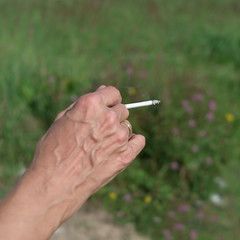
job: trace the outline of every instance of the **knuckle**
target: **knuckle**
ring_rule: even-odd
[[[113,93],[114,91],[114,94],[118,95],[120,99],[122,99],[120,91],[116,88],[112,86],[109,86],[109,88]]]
[[[128,132],[124,129],[119,130],[117,133],[117,137],[116,135],[117,139],[117,140],[119,143],[123,143],[127,141],[128,137]]]
[[[124,106],[126,110],[125,109],[126,113],[126,118],[128,118],[129,114],[129,110]]]
[[[111,126],[116,124],[117,122],[118,117],[116,112],[112,111],[109,111],[106,115],[106,122],[109,123],[107,124]]]
[[[83,105],[87,107],[95,106],[99,104],[101,99],[100,98],[98,94],[90,93],[91,94],[82,95],[84,96],[80,97],[77,104],[82,106]]]

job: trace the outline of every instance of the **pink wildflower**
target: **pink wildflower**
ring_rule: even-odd
[[[207,157],[205,160],[205,161],[207,165],[211,165],[213,163],[213,159],[211,157]]]
[[[192,112],[192,109],[188,101],[184,100],[181,102],[183,107],[185,111],[185,112],[190,113]]]
[[[129,67],[127,67],[126,71],[128,75],[132,75],[133,73],[133,69],[130,65]]]
[[[191,151],[194,153],[198,152],[199,151],[199,147],[195,145],[194,145],[191,147]]]
[[[192,99],[195,101],[202,101],[204,97],[203,94],[199,93],[197,93],[193,95]]]
[[[214,120],[214,114],[211,112],[206,115],[206,120],[209,121],[209,122]]]
[[[189,236],[190,234],[190,239],[193,240],[197,239],[198,235],[197,231],[194,229],[191,230]]]
[[[183,204],[179,206],[178,210],[181,212],[188,212],[190,210],[190,206],[187,204]]]
[[[211,111],[215,110],[217,105],[215,100],[210,100],[208,106],[209,106],[209,110],[211,110]]]
[[[178,128],[174,128],[172,131],[172,134],[176,136],[177,135],[179,135],[179,129]]]
[[[131,202],[132,198],[130,194],[126,194],[124,197],[124,201],[128,203],[129,202]]]
[[[191,121],[190,119],[188,123],[190,127],[195,127],[196,125],[196,121],[193,119],[191,119]]]
[[[173,229],[177,231],[181,231],[185,229],[185,225],[181,223],[176,223],[173,227]]]
[[[173,240],[173,238],[169,230],[164,230],[163,233],[162,233],[166,240]]]
[[[179,163],[177,162],[172,162],[171,165],[172,170],[178,170],[179,168]]]

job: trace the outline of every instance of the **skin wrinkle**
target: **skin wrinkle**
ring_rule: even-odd
[[[91,135],[91,139],[97,141],[97,143],[95,141],[95,146],[90,152],[90,161],[92,169],[98,162],[102,162],[100,161],[98,161],[96,155],[97,150],[99,150],[101,146],[101,144],[97,144],[98,143],[103,139],[116,133],[117,129],[118,128],[114,127],[111,132],[106,133],[106,134],[99,139],[100,138],[96,136],[98,135],[93,133],[96,133],[96,128],[92,128],[95,130],[93,130]],[[84,180],[80,182],[80,183],[75,186],[72,186],[72,191],[74,191],[77,187],[78,189],[79,184],[81,185],[90,173],[88,175],[87,173],[85,177],[84,175]],[[88,149],[87,148],[88,143],[86,139],[85,140],[83,146],[84,153],[85,151],[86,153]]]
[[[98,144],[96,144],[94,148],[90,151],[91,161],[94,163],[92,164],[99,162],[96,157],[96,153],[98,149],[99,151],[100,146],[102,149],[103,144],[101,142],[103,141],[98,140]],[[115,134],[117,132],[117,128],[115,125],[114,128],[110,131],[108,131],[104,136],[103,134],[102,139],[106,139],[111,136]],[[99,143],[100,141],[100,145]]]
[[[65,157],[62,152],[66,152],[66,150],[64,149],[62,149],[62,145],[64,145],[64,141],[67,141],[60,138],[56,137],[57,143],[57,145],[53,151],[53,152],[55,156],[57,161],[56,161],[55,165],[57,166],[61,161],[63,162],[67,160],[67,159],[73,152],[78,146],[78,142],[76,138],[77,137],[73,138],[73,139],[70,145],[70,148],[67,149],[67,153],[67,154],[65,153]],[[67,140],[69,143],[69,138]],[[75,136],[75,134],[73,135]]]
[[[60,142],[58,138],[57,140],[57,147],[53,150],[54,156],[55,154],[56,160],[57,160],[55,165],[58,165],[61,160],[61,155],[59,151],[61,150],[58,151],[59,148],[61,148]]]
[[[110,181],[117,175],[125,169],[124,167],[123,169],[121,169],[116,172],[109,177],[109,176],[103,179],[101,179],[101,185],[99,185],[99,177],[98,180],[95,176],[94,178],[94,175],[90,175],[89,179],[88,179],[90,182],[94,182],[92,183],[93,187],[94,185],[98,186],[94,188],[92,194],[93,194],[99,190],[101,188],[106,185],[109,181],[110,179]]]
[[[61,171],[63,168],[66,172],[66,168],[68,169],[67,173],[67,177],[76,176],[76,184],[72,185],[72,192],[74,192],[74,189],[78,187],[79,184],[83,184],[87,178],[92,172],[94,169],[92,165],[88,169],[86,165],[84,167],[83,164],[79,164],[79,160],[78,161],[79,156],[79,152],[80,150],[80,154],[84,155],[83,154],[80,149],[76,147],[77,148],[73,151],[74,153],[75,154],[71,154],[68,158],[66,163],[67,167],[64,163],[62,166],[62,167]],[[71,164],[72,165],[68,165],[67,163],[70,162]],[[83,163],[81,160],[80,162]],[[85,157],[80,157],[83,158]],[[84,174],[82,173],[84,172]],[[81,176],[80,174],[81,172]],[[83,170],[84,168],[84,171]]]
[[[69,189],[69,187],[66,188],[68,193],[68,194],[63,195],[59,195],[59,193],[57,198],[55,198],[56,200],[51,202],[50,209],[52,209],[56,206],[63,203],[75,198],[75,189],[79,187],[78,186],[83,184],[86,180],[89,175],[92,171],[92,169],[84,172],[84,176],[82,173],[79,177],[79,174],[73,174],[76,173],[76,164],[78,166],[75,162],[78,162],[77,157],[75,157],[75,155],[79,155],[77,151],[77,146],[73,152],[75,153],[75,154],[71,154],[66,160],[70,162],[71,164],[72,165],[67,164],[65,167],[66,164],[62,163],[54,172],[47,186],[48,190],[51,191],[52,187],[50,186],[55,186],[58,180],[59,174],[61,177],[63,173],[65,175],[67,176],[67,180],[74,178],[76,178],[76,180],[71,182],[75,182],[75,184],[72,184]],[[82,170],[80,166],[78,172],[80,173],[83,169]],[[68,180],[65,185],[68,186]],[[72,161],[72,159],[74,160],[76,161]],[[66,169],[68,169],[67,173]]]
[[[88,120],[84,120],[78,121],[71,119],[73,125],[75,130],[73,133],[76,146],[72,150],[71,154],[66,156],[63,160],[60,155],[61,145],[61,141],[57,140],[57,146],[54,150],[54,153],[57,160],[57,164],[61,159],[62,162],[71,162],[72,168],[68,168],[71,166],[67,166],[68,172],[67,170],[67,175],[71,176],[75,172],[79,169],[88,166],[85,164],[89,161],[92,169],[98,162],[102,161],[97,159],[96,153],[101,150],[104,152],[101,148],[108,145],[103,139],[106,139],[117,132],[117,127],[118,126],[114,125],[109,132],[109,125],[107,121],[105,121],[103,126],[97,121],[97,127],[93,128],[93,122]],[[83,141],[83,144],[80,140],[80,135],[82,134],[77,134],[79,125],[85,124],[89,126],[89,129],[92,129],[90,136]],[[79,158],[79,150],[83,150],[85,153],[90,151],[90,155],[88,159],[83,157],[81,167],[80,166],[78,161],[78,163],[73,160],[75,155]],[[71,192],[74,192],[74,189],[78,188],[79,185],[83,184],[86,179],[92,171],[87,171],[85,174],[81,176],[81,180],[78,178],[78,184],[71,185]],[[99,142],[103,142],[103,144],[98,144]],[[65,164],[61,164],[62,166]],[[107,129],[108,131],[104,130]],[[117,141],[114,142],[117,143]]]
[[[126,141],[122,143],[120,143],[118,139],[116,139],[112,138],[114,139],[109,139],[109,141],[105,143],[103,143],[103,152],[107,153],[108,155],[108,151],[110,148],[110,147],[114,148],[113,147],[120,150],[120,151],[117,152],[121,152],[126,150],[128,145],[127,144],[128,140],[126,137]]]

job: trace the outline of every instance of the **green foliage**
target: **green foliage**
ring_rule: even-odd
[[[146,135],[147,146],[138,158],[110,184],[98,192],[97,199],[103,200],[103,204],[112,211],[119,223],[135,222],[137,228],[157,239],[167,239],[168,230],[177,239],[188,239],[192,230],[196,230],[202,239],[218,239],[221,234],[225,235],[230,239],[237,239],[221,221],[211,222],[212,216],[219,214],[225,219],[224,209],[212,206],[207,200],[214,193],[229,194],[219,188],[215,180],[225,168],[224,176],[232,181],[227,169],[240,158],[239,141],[239,101],[240,83],[239,79],[240,61],[239,55],[240,47],[239,20],[238,11],[240,4],[233,0],[174,1],[150,0],[131,1],[63,0],[38,0],[14,1],[0,0],[0,110],[0,192],[2,197],[7,191],[7,185],[11,186],[20,173],[31,161],[36,143],[53,121],[57,113],[66,107],[79,96],[94,89],[101,84],[117,86],[121,91],[124,103],[156,98],[163,100],[159,106],[130,110],[130,119],[135,132]],[[179,221],[185,226],[183,231],[174,229]],[[179,209],[181,205],[187,205],[188,211],[183,212]],[[197,217],[202,210],[205,214],[204,220]],[[169,212],[174,212],[176,219],[169,216]],[[108,194],[112,192],[117,193],[116,198]]]

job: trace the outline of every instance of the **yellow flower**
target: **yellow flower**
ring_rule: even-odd
[[[137,92],[136,88],[133,87],[129,87],[128,89],[128,93],[130,96],[134,96],[138,93]]]
[[[152,197],[148,195],[146,197],[145,195],[144,202],[146,203],[150,203],[152,201]]]
[[[233,114],[229,113],[225,115],[226,121],[229,122],[233,122],[235,119]]]
[[[118,195],[114,192],[110,192],[109,194],[109,198],[112,200],[116,200],[117,196]]]

